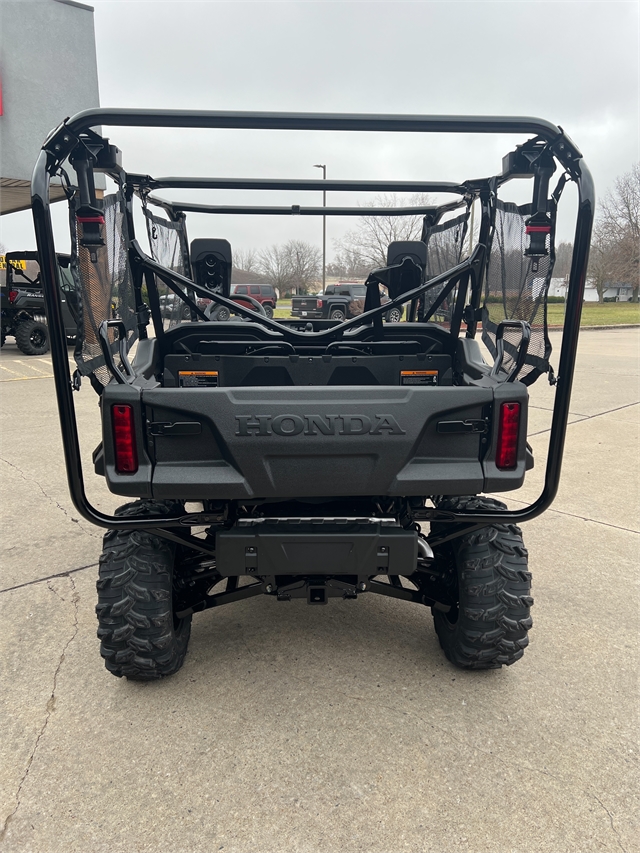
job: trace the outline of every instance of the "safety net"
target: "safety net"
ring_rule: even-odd
[[[167,269],[190,278],[189,253],[184,216],[172,221],[152,213],[145,204],[143,210],[145,216],[151,255],[155,261]],[[156,282],[163,321],[166,328],[170,328],[182,322],[191,320],[191,310],[160,278],[156,277]],[[196,297],[193,291],[187,290],[187,295],[195,301]]]
[[[496,356],[496,333],[500,322],[504,320],[524,320],[531,326],[531,337],[526,360],[516,378],[530,386],[541,374],[549,372],[549,360],[551,349],[547,326],[547,295],[553,268],[553,215],[551,232],[546,239],[547,255],[535,257],[525,255],[527,246],[526,221],[533,212],[532,205],[519,206],[498,200],[495,207],[495,218],[487,265],[482,312],[482,339],[492,356]],[[504,334],[504,351],[503,368],[509,373],[514,366],[521,335],[520,331],[507,329]]]
[[[469,209],[465,213],[437,225],[429,225],[425,223],[422,234],[422,239],[427,245],[427,258],[425,274],[427,280],[434,278],[459,264],[463,256],[469,216]],[[435,322],[449,323],[451,319],[451,308],[455,303],[457,288],[455,286],[438,307],[436,311],[430,319]],[[440,298],[448,283],[444,282],[425,292],[419,311],[421,317],[425,317]]]
[[[100,237],[102,244],[83,245],[83,224],[76,219],[76,212],[80,205],[78,198],[70,203],[71,223],[71,269],[77,284],[78,333],[75,356],[80,375],[89,376],[94,387],[99,390],[111,380],[111,374],[106,366],[99,335],[100,326],[105,320],[120,319],[126,329],[126,349],[129,350],[137,338],[137,325],[136,308],[132,277],[128,259],[128,232],[124,196],[119,192],[107,196],[100,202],[105,223],[100,226]],[[117,345],[110,331],[111,348],[117,361]]]

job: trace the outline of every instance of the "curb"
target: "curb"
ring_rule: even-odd
[[[588,330],[613,330],[620,329],[624,330],[629,329],[640,328],[640,323],[638,324],[626,324],[606,325],[584,326],[580,326],[580,332]],[[549,331],[560,331],[565,327],[561,325],[548,326]]]

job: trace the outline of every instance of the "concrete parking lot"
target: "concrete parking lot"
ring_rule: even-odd
[[[101,852],[264,851],[415,851],[491,853],[638,851],[637,682],[639,523],[638,513],[639,329],[582,332],[561,489],[553,509],[523,528],[534,579],[534,626],[524,660],[505,670],[471,674],[453,669],[441,653],[427,608],[371,595],[318,608],[258,598],[195,616],[187,663],[175,677],[159,683],[137,684],[109,676],[99,656],[94,605],[101,532],[79,518],[68,497],[49,357],[23,357],[10,338],[0,355],[2,407],[2,688],[4,708],[0,777],[1,847],[7,853]],[[530,440],[536,452],[536,467],[510,504],[517,507],[539,494],[554,391],[541,379],[531,390]],[[86,460],[99,438],[97,397],[86,383],[76,401]],[[109,494],[87,464],[85,475],[93,503],[110,511],[123,501]]]

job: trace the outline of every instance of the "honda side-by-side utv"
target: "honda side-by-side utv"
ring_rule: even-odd
[[[98,579],[98,636],[107,669],[115,675],[145,681],[176,673],[185,659],[193,613],[263,594],[274,603],[304,598],[311,606],[376,593],[431,607],[441,647],[453,665],[486,670],[512,664],[523,655],[531,625],[531,580],[520,524],[548,509],[558,489],[594,211],[593,181],[579,151],[561,128],[537,118],[203,112],[95,109],[66,120],[46,139],[33,175],[32,205],[49,322],[53,363],[69,488],[81,516],[106,529]],[[154,177],[124,171],[119,148],[95,130],[120,126],[349,132],[353,142],[376,133],[520,134],[522,143],[506,153],[498,175],[463,182]],[[422,216],[421,240],[390,244],[386,267],[370,270],[363,312],[349,320],[270,319],[258,301],[240,305],[230,299],[231,245],[211,226],[215,239],[186,240],[186,214],[219,215]],[[557,207],[567,181],[578,189],[576,229],[557,377],[551,367],[545,303],[553,268]],[[535,461],[527,441],[528,386],[544,375],[556,388],[543,491],[534,503],[515,510],[486,494],[517,490]],[[70,375],[50,210],[49,185],[52,176],[62,177],[70,205],[72,271],[78,283],[79,324],[75,374]],[[85,493],[73,396],[85,378],[99,394],[103,438],[93,455],[94,468],[113,492],[131,499],[111,517],[92,506]],[[309,191],[433,193],[450,201],[416,207],[303,207],[294,194]],[[291,191],[291,207],[168,202],[156,193],[164,189]],[[530,179],[532,202],[520,206],[504,197],[515,179]],[[141,207],[151,251],[145,251],[134,232],[134,211]],[[110,176],[115,190],[101,199],[95,194],[94,172]],[[402,309],[403,322],[384,322],[390,308]],[[229,323],[215,320],[218,305],[233,313]]]
[[[49,351],[49,335],[39,269],[35,274],[31,269],[29,274],[20,266],[29,263],[37,269],[38,253],[31,251],[17,251],[6,254],[6,282],[0,289],[1,345],[4,347],[7,335],[14,335],[17,347],[26,355],[43,355]],[[69,269],[70,259],[68,255],[58,254],[57,258],[61,289],[61,301],[66,335],[69,343],[75,341],[78,322],[75,311],[76,295],[76,280]]]

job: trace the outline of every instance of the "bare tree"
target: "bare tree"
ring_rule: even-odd
[[[362,216],[355,229],[346,233],[341,239],[335,241],[334,245],[338,252],[357,259],[360,264],[370,269],[385,266],[388,246],[391,242],[416,240],[420,239],[424,214],[416,214],[408,216],[398,216],[391,214],[382,216]],[[425,194],[416,194],[406,198],[400,197],[395,194],[376,195],[372,206],[381,207],[426,206],[432,204],[431,198]]]
[[[233,264],[235,268],[250,272],[259,272],[259,252],[254,248],[241,248],[234,250]]]
[[[282,294],[291,287],[291,267],[288,254],[283,245],[273,245],[259,252],[258,265],[258,270],[266,279],[275,288]]]
[[[601,221],[610,232],[618,239],[623,239],[629,231],[640,241],[640,163],[636,163],[632,167],[631,171],[615,179],[613,190],[608,191],[601,203]]]
[[[311,244],[298,240],[291,240],[284,246],[290,259],[292,283],[297,293],[307,293],[312,285],[316,284],[322,276],[322,252],[316,247]]]
[[[560,242],[556,248],[555,253],[556,257],[553,272],[554,276],[565,278],[570,274],[570,270],[573,251],[573,244],[569,242]]]
[[[317,283],[321,277],[321,264],[322,254],[318,248],[306,242],[297,240],[290,240],[285,244],[272,246],[259,253],[257,270],[282,294],[288,291],[293,291],[297,293],[306,293],[312,285]]]
[[[630,284],[633,288],[631,301],[638,302],[639,298],[640,270],[640,163],[635,163],[630,171],[616,178],[613,189],[608,191],[601,202],[599,216],[592,243],[592,252],[595,248],[596,259],[606,257],[607,281]]]
[[[348,248],[344,248],[336,253],[332,262],[327,265],[327,274],[331,276],[335,276],[346,279],[365,278],[371,270],[371,265],[365,263],[357,251]]]
[[[593,229],[589,259],[589,275],[593,281],[598,295],[598,301],[602,303],[607,284],[615,280],[614,266],[615,242],[611,240],[611,236],[601,222],[596,222]]]

